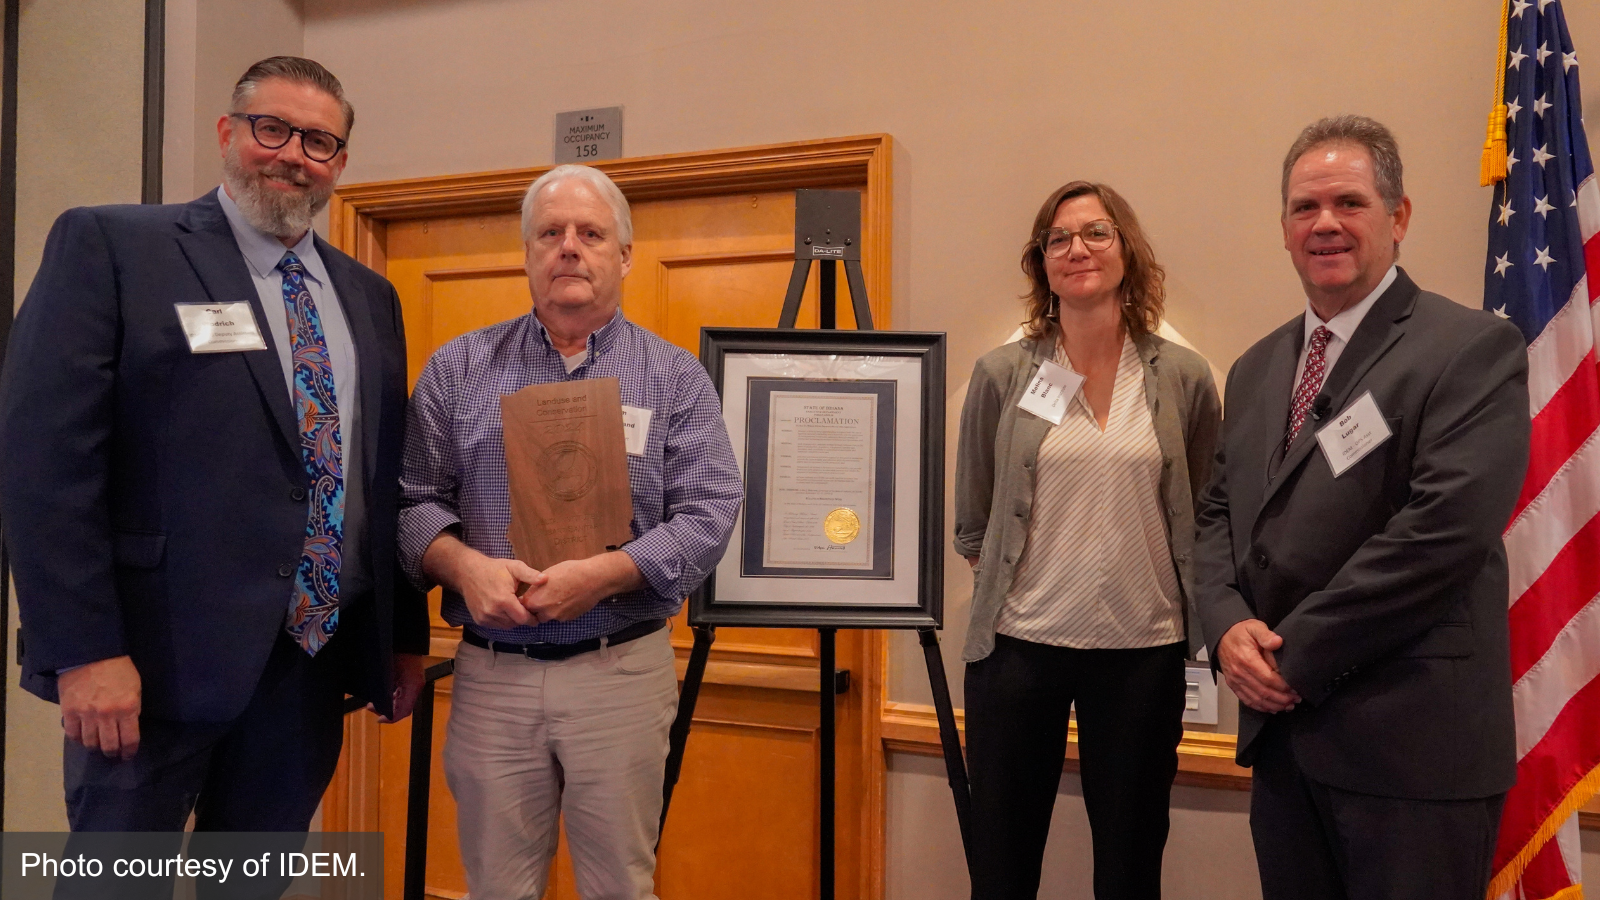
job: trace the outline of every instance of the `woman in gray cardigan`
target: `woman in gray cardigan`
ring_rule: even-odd
[[[1220,421],[1220,405],[1208,364],[1198,354],[1156,336],[1164,302],[1163,273],[1127,201],[1106,185],[1075,181],[1058,189],[1042,204],[1021,261],[1028,280],[1026,337],[982,356],[975,368],[962,414],[957,468],[955,548],[973,565],[975,587],[964,657],[967,747],[975,816],[973,898],[1035,898],[1067,740],[1069,711],[1075,702],[1083,793],[1093,837],[1096,898],[1159,898],[1162,854],[1168,830],[1168,803],[1182,731],[1185,657],[1203,646],[1191,606],[1194,499],[1208,476]]]

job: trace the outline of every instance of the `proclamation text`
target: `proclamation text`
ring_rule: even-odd
[[[874,566],[874,489],[877,470],[878,395],[869,393],[842,393],[775,391],[770,394],[765,530],[761,565],[772,568],[873,570]]]

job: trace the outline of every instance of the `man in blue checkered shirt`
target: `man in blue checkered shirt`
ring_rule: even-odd
[[[586,900],[651,898],[668,731],[676,710],[677,686],[667,620],[724,555],[743,491],[715,389],[696,358],[622,318],[621,284],[630,267],[632,227],[627,202],[610,178],[592,167],[556,167],[529,187],[521,212],[532,313],[455,339],[435,353],[416,385],[409,416],[401,481],[400,552],[408,576],[420,587],[443,586],[443,618],[462,627],[444,761],[448,784],[457,803],[458,833],[471,894],[477,900],[541,896],[563,814],[579,892]],[[641,453],[628,453],[634,539],[618,550],[537,571],[514,559],[507,533],[510,509],[499,400],[530,384],[618,377],[625,411],[647,436]]]

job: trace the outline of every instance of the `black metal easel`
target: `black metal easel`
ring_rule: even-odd
[[[778,328],[794,329],[812,262],[819,262],[819,329],[837,329],[837,263],[843,262],[857,329],[871,332],[873,323],[860,261],[860,194],[853,190],[796,190],[796,235],[795,260]],[[835,725],[837,696],[849,690],[849,672],[836,671],[836,627],[819,627],[820,645],[819,688],[821,753],[820,768],[820,900],[833,900],[835,884]],[[953,792],[963,849],[971,866],[971,810],[970,789],[936,630],[928,625],[916,628],[928,670],[949,784]],[[670,738],[660,825],[664,829],[674,787],[679,777],[693,715],[715,631],[711,626],[695,625],[693,645]]]
[[[454,659],[429,657],[424,672],[424,681],[414,705],[411,720],[405,850],[402,899],[407,900],[423,900],[428,837],[428,816],[431,774],[434,710],[437,681],[453,674]],[[351,697],[346,700],[345,713],[355,712],[365,708],[367,700]]]

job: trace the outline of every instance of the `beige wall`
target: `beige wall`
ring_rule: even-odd
[[[560,110],[623,104],[625,154],[637,156],[872,132],[890,132],[895,143],[894,326],[950,332],[949,410],[954,421],[974,358],[1003,340],[1018,321],[1016,259],[1038,202],[1069,178],[1104,179],[1131,198],[1170,273],[1169,321],[1221,367],[1304,304],[1277,226],[1280,156],[1301,126],[1319,115],[1354,110],[1388,122],[1400,138],[1416,213],[1405,249],[1405,266],[1421,284],[1472,305],[1479,303],[1489,192],[1477,186],[1478,156],[1492,83],[1499,2],[1352,0],[1337,8],[1256,0],[1228,3],[1178,0],[828,4],[819,6],[710,0],[584,4],[500,0],[304,0],[304,49],[339,75],[360,112],[346,182],[501,169],[551,162],[552,116]],[[956,897],[965,891],[949,796],[937,760],[895,755],[889,772],[889,884],[892,897]],[[1243,793],[1178,789],[1166,872],[1174,896],[1227,898],[1256,896]],[[1063,780],[1046,877],[1051,896],[1086,896],[1087,835],[1075,778]],[[957,698],[970,577],[954,553],[947,555],[945,654]],[[890,692],[896,700],[926,702],[926,678],[914,640],[894,642]],[[1600,6],[1570,3],[1569,22],[1578,47],[1600,48]]]
[[[166,0],[166,58],[167,72],[164,145],[163,197],[166,202],[186,202],[219,185],[222,175],[216,133],[216,120],[227,108],[233,85],[250,64],[272,55],[301,55],[303,47],[300,0]]]
[[[33,278],[50,225],[63,210],[78,205],[139,202],[141,179],[144,2],[140,0],[80,0],[72,3],[23,3],[19,27],[16,285],[19,304]],[[5,830],[52,830],[66,828],[61,788],[59,715],[56,708],[22,691],[18,685],[19,669],[13,657],[5,672],[7,696]],[[14,634],[2,637],[15,653]],[[17,612],[13,602],[10,621],[14,630]]]

